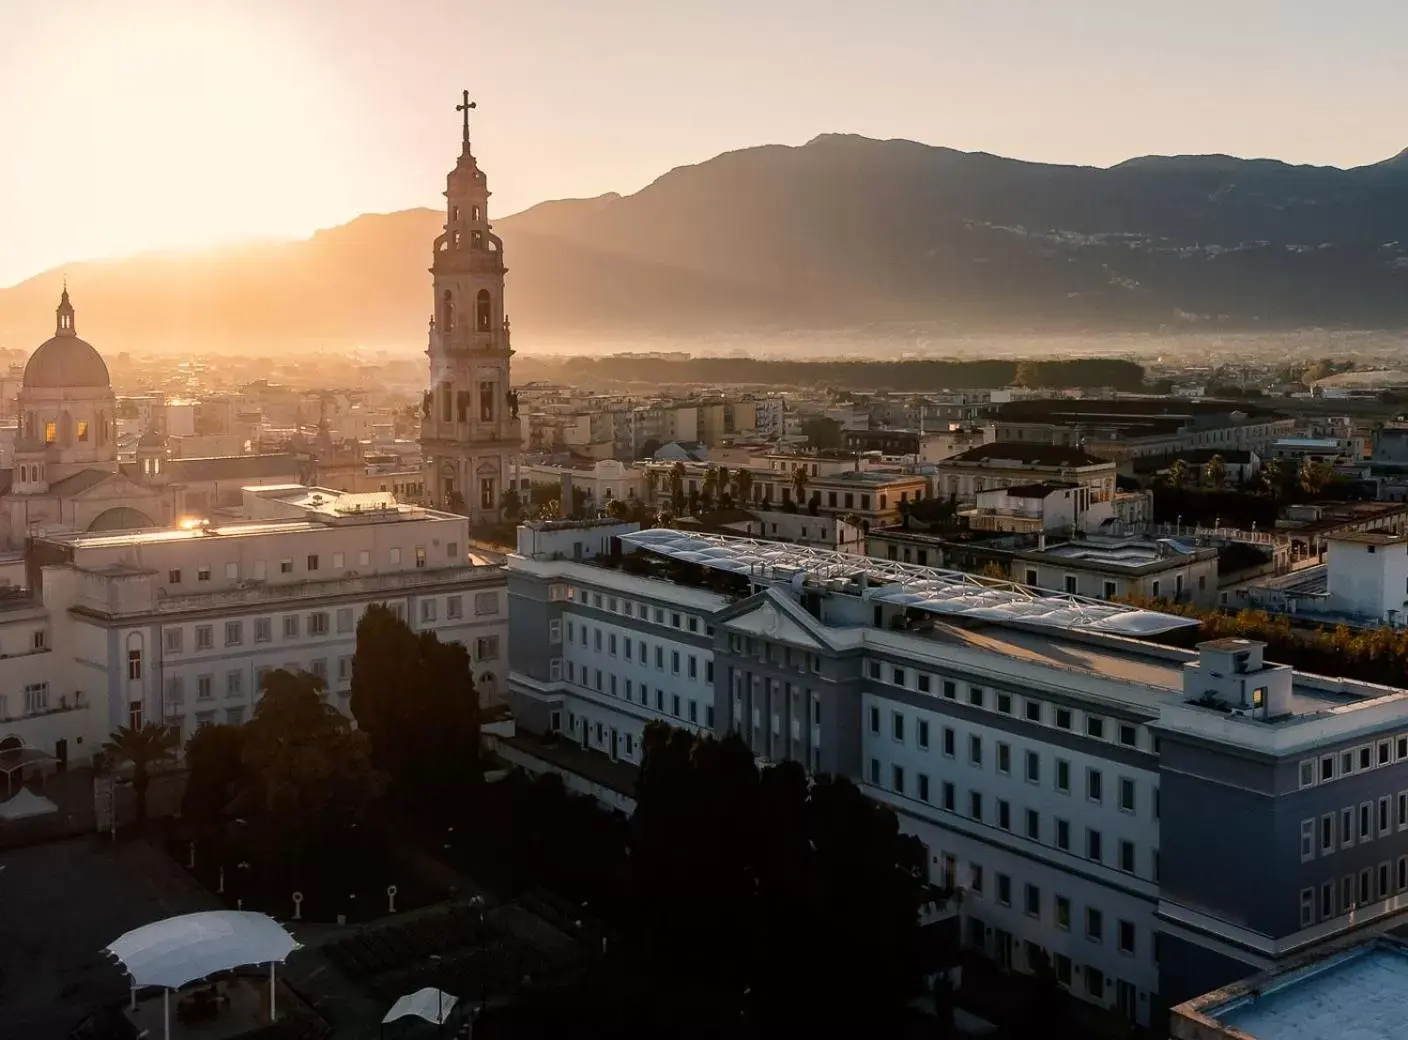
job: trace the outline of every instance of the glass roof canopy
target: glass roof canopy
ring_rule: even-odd
[[[1070,630],[1094,631],[1133,637],[1152,635],[1198,624],[1197,620],[970,574],[764,540],[656,528],[622,535],[622,543],[682,561],[741,575],[758,584],[811,585],[856,595],[863,580],[866,598],[873,602],[945,615]]]

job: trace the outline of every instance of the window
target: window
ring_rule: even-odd
[[[880,708],[873,706],[870,709],[870,731],[874,734],[880,733]]]
[[[254,627],[255,634],[254,637],[256,643],[263,643],[271,641],[272,637],[272,619],[267,617],[255,618]]]
[[[1010,774],[1011,764],[1011,749],[1009,745],[1000,741],[997,745],[997,769],[999,773],[1005,775]]]
[[[1372,818],[1371,807],[1369,803],[1365,802],[1360,804],[1359,811],[1359,830],[1358,839],[1361,843],[1370,840],[1372,836]]]
[[[1325,814],[1320,819],[1320,855],[1328,855],[1334,850],[1334,818],[1333,814]]]
[[[339,633],[347,633],[353,631],[354,627],[354,613],[351,607],[338,608],[335,615],[336,621],[336,631]],[[556,641],[560,642],[560,626],[559,629],[559,639]]]
[[[947,811],[956,812],[956,790],[954,786],[951,782],[944,782],[942,785],[942,808]]]
[[[1006,714],[1012,714],[1012,699],[1010,694],[999,692],[996,696],[997,711]]]
[[[1300,856],[1302,863],[1314,858],[1315,832],[1315,820],[1312,818],[1301,821],[1300,828]]]
[[[1024,893],[1025,912],[1030,916],[1039,918],[1041,913],[1041,900],[1040,889],[1036,886],[1027,883]]]
[[[207,564],[198,567],[197,576],[198,582],[208,582],[211,577],[211,567]]]
[[[1093,942],[1098,943],[1103,942],[1103,918],[1100,910],[1093,908],[1086,908],[1086,938]],[[1087,969],[1088,972],[1093,969]]]
[[[1069,730],[1072,729],[1072,714],[1070,709],[1062,708],[1058,707],[1055,712],[1056,726],[1061,729]]]
[[[24,710],[26,715],[34,714],[47,711],[49,707],[49,683],[45,681],[25,685],[23,692],[24,700]]]
[[[1391,831],[1390,797],[1384,796],[1378,800],[1377,826],[1378,836],[1384,836]]]
[[[207,650],[213,648],[213,625],[198,625],[195,627],[196,645],[196,650]]]
[[[370,566],[371,556],[370,550],[360,550],[358,557],[358,566],[363,567]],[[392,562],[399,562],[399,558]]]
[[[881,676],[881,667],[879,663],[872,661],[869,665],[869,674],[870,678],[878,681]]]
[[[1054,898],[1054,914],[1057,927],[1063,930],[1069,930],[1071,918],[1071,907],[1070,900],[1066,897],[1057,894]]]
[[[997,889],[997,894],[996,899],[999,904],[1005,906],[1010,906],[1011,902],[1011,881],[1010,876],[1000,873],[996,875]]]
[[[955,732],[952,728],[944,727],[942,732],[943,738],[943,754],[948,757],[955,757],[955,745],[956,739]]]
[[[299,634],[299,619],[297,615],[283,615],[283,634],[285,638],[296,638]]]
[[[1390,893],[1390,865],[1386,862],[1379,865],[1378,872],[1378,883],[1377,898],[1382,899],[1386,898]]]
[[[928,803],[930,799],[929,782],[929,778],[927,774],[917,774],[918,794],[919,800],[923,802]]]
[[[898,712],[892,712],[892,739],[899,742],[904,742],[904,715]]]
[[[1354,843],[1354,809],[1346,808],[1341,811],[1340,832],[1341,847],[1351,847]]]
[[[921,719],[917,721],[917,743],[919,748],[927,750],[929,746],[929,721]]]
[[[1065,793],[1070,793],[1070,765],[1069,761],[1062,759],[1056,759],[1056,774],[1055,785],[1058,792]]]
[[[1024,717],[1029,721],[1039,723],[1042,721],[1042,703],[1039,701],[1027,699],[1024,704]]]
[[[293,563],[291,558],[285,558],[280,561],[280,573],[285,574],[292,573],[293,569]]]
[[[1372,767],[1372,750],[1368,745],[1360,748],[1358,752],[1359,760],[1359,769],[1366,770]]]
[[[308,554],[306,560],[306,569],[311,572],[319,570],[319,558],[318,554]]]
[[[981,865],[974,863],[969,864],[970,878],[969,888],[971,892],[979,896],[982,894],[984,886],[984,878],[983,869]]]
[[[1070,852],[1070,826],[1069,822],[1063,819],[1056,819],[1056,845],[1060,850]]]
[[[895,666],[892,671],[892,680],[893,684],[903,687],[905,684],[905,673],[904,669]]]
[[[970,738],[970,763],[976,766],[982,766],[982,744],[981,737],[973,734]]]
[[[1408,828],[1408,792],[1399,792],[1397,796],[1397,825],[1398,829]]]
[[[500,598],[497,592],[482,592],[475,595],[474,610],[476,616],[494,615],[500,613]]]
[[[975,791],[970,791],[970,817],[977,821],[982,821],[982,796],[981,792]]]
[[[879,760],[875,758],[870,758],[870,781],[872,785],[878,786],[880,782],[880,765]]]
[[[426,563],[426,550],[424,546],[417,546],[415,549],[415,568],[424,568]]]
[[[213,694],[213,677],[210,675],[201,675],[197,677],[197,699],[202,700],[207,700],[212,698]]]
[[[903,794],[905,790],[904,782],[905,778],[903,767],[899,765],[892,765],[892,790],[899,794]]]
[[[970,686],[968,700],[969,704],[975,706],[982,707],[984,703],[984,692],[983,688],[975,686]]]
[[[165,652],[169,654],[181,653],[183,645],[183,629],[172,627],[164,630],[164,642]]]
[[[1136,872],[1136,855],[1134,842],[1127,840],[1121,840],[1119,847],[1119,869],[1131,874]]]
[[[1040,841],[1040,815],[1036,810],[1030,809],[1025,810],[1025,834],[1028,839]]]
[[[1320,779],[1322,783],[1334,779],[1335,760],[1333,755],[1324,755],[1320,761]]]
[[[1134,923],[1126,920],[1119,920],[1118,925],[1118,947],[1120,952],[1125,954],[1134,955],[1136,951],[1136,931]]]
[[[1004,830],[1010,830],[1011,822],[1010,815],[1010,803],[1005,800],[999,799],[997,803],[998,815],[998,826]]]
[[[180,569],[171,569],[168,573],[168,584],[181,584],[182,573]]]
[[[1132,747],[1136,747],[1138,742],[1138,732],[1136,726],[1125,724],[1121,724],[1119,728],[1119,735],[1120,743],[1126,746]]]
[[[388,558],[390,564],[397,565],[401,563],[401,549],[398,545],[389,548]]]
[[[1088,736],[1097,739],[1104,739],[1104,720],[1100,718],[1091,716],[1087,716],[1086,721],[1086,731]]]
[[[1364,868],[1360,873],[1359,877],[1358,900],[1359,905],[1366,905],[1372,901],[1372,870],[1369,868]]]
[[[1087,858],[1098,863],[1102,861],[1102,836],[1100,831],[1092,829],[1088,829],[1087,834]]]
[[[1305,760],[1299,763],[1299,786],[1303,788],[1311,786],[1315,783],[1315,764],[1313,760]]]
[[[496,660],[499,655],[499,636],[493,636],[481,637],[476,640],[476,659],[480,661]]]
[[[1120,809],[1125,812],[1132,813],[1136,811],[1136,789],[1134,779],[1121,777],[1119,782],[1120,798]]]
[[[329,615],[325,612],[313,612],[308,615],[308,635],[326,635],[329,629]],[[425,619],[425,608],[427,604],[431,607],[429,620],[434,620],[434,600],[422,600],[422,618]]]
[[[242,645],[243,640],[243,621],[227,621],[225,624],[225,631],[224,638],[225,646],[229,647]]]
[[[243,672],[238,670],[227,671],[226,696],[228,697],[243,696]]]
[[[1025,754],[1025,777],[1028,782],[1033,783],[1040,783],[1040,758],[1038,753],[1033,751],[1027,751]]]
[[[944,698],[952,700],[956,699],[956,683],[950,680],[944,680],[942,684],[942,694]]]
[[[1098,803],[1102,801],[1103,792],[1102,787],[1102,775],[1099,770],[1092,768],[1087,768],[1087,800]]]
[[[334,552],[333,557],[333,569],[344,569],[345,563],[345,554],[342,552]]]
[[[927,693],[931,692],[931,678],[928,674],[920,673],[916,677],[918,692]]]

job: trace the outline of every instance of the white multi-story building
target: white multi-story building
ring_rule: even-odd
[[[526,526],[507,564],[510,611],[509,700],[521,730],[564,738],[577,762],[526,735],[513,747],[522,762],[539,753],[547,767],[584,776],[587,762],[614,760],[615,806],[629,808],[630,765],[639,761],[641,729],[651,721],[742,736],[760,758],[850,777],[926,844],[933,883],[963,889],[961,933],[966,943],[1016,970],[1029,970],[1044,950],[1071,993],[1144,1024],[1156,1023],[1169,1005],[1346,936],[1400,926],[1408,903],[1408,692],[1308,674],[1265,661],[1261,643],[1225,638],[1182,651],[1140,640],[1188,622],[1165,614],[921,567],[741,538],[599,523]]]
[[[162,529],[52,535],[35,541],[27,559],[36,588],[14,592],[0,607],[0,750],[21,745],[70,763],[85,760],[119,726],[164,719],[188,735],[200,724],[246,722],[257,704],[263,675],[273,669],[307,670],[325,680],[333,704],[347,710],[357,622],[370,604],[387,604],[417,630],[430,630],[469,649],[482,702],[495,700],[502,681],[507,625],[503,570],[468,553],[468,521],[465,517],[401,504],[385,494],[343,494],[327,489],[287,486],[247,489],[242,520]]]

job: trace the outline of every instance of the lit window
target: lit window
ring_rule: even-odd
[[[80,442],[86,442],[88,439],[88,434],[89,424],[87,420],[79,420],[76,427],[77,433],[77,440]]]

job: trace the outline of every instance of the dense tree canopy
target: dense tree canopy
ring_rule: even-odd
[[[435,632],[416,633],[387,607],[375,605],[369,608],[358,625],[351,688],[351,711],[371,743],[372,759],[404,794],[426,800],[456,797],[478,779],[479,709],[469,654],[463,644],[441,642]]]
[[[844,1021],[847,1015],[872,1017],[894,1008],[917,988],[917,913],[926,878],[926,855],[918,840],[901,834],[894,813],[864,797],[851,781],[822,776],[809,783],[800,765],[786,762],[760,771],[752,754],[739,737],[702,738],[657,724],[647,728],[635,813],[631,822],[631,855],[639,918],[654,949],[678,970],[716,979],[728,992],[749,992],[748,1008],[763,1021],[795,1023],[811,1009],[824,1021]]]
[[[244,773],[243,756],[245,732],[241,725],[205,725],[197,728],[186,744],[187,781],[182,803],[182,816],[199,826],[213,826],[225,819]]]

